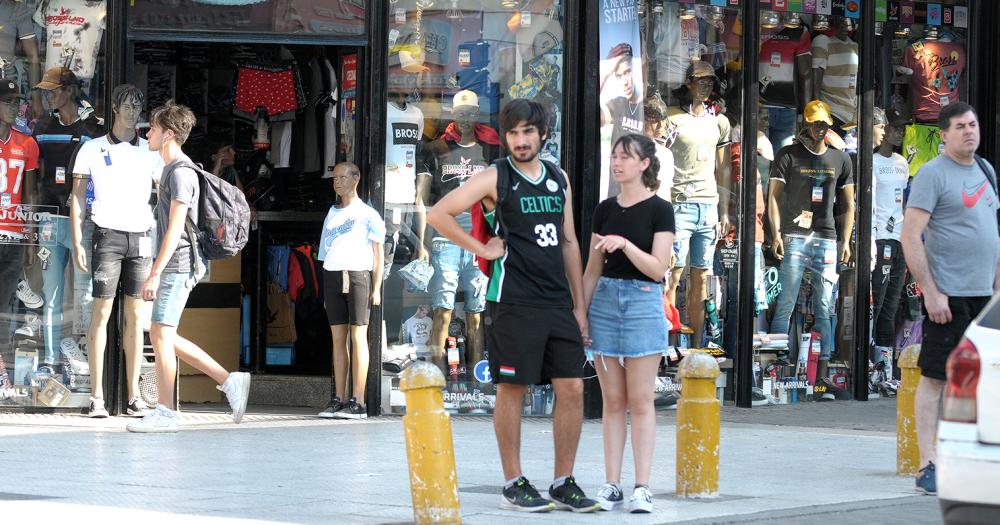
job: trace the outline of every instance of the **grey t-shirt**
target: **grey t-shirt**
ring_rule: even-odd
[[[978,165],[966,166],[959,164],[943,153],[922,166],[913,180],[907,207],[925,210],[931,214],[925,234],[925,246],[932,277],[938,289],[946,295],[957,297],[988,297],[992,295],[997,262],[1000,258],[1000,236],[997,229],[998,198],[986,176]]]
[[[159,184],[156,216],[158,240],[163,240],[168,224],[172,200],[188,205],[188,216],[190,220],[197,224],[198,217],[199,177],[195,171],[187,167],[181,167],[171,170],[172,166],[182,161],[191,162],[187,156],[182,156],[165,167]],[[164,273],[192,273],[192,263],[191,242],[186,224],[176,248],[171,258],[164,269]]]

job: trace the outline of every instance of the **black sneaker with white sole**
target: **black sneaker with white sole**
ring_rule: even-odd
[[[347,404],[343,406],[343,408],[333,414],[333,418],[344,419],[363,419],[367,418],[367,412],[365,407],[357,402],[356,398],[351,397]]]
[[[549,495],[555,504],[557,509],[581,513],[595,512],[601,509],[601,505],[598,501],[586,497],[583,491],[576,483],[574,478],[570,476],[559,487],[549,487]]]
[[[338,397],[334,397],[328,405],[328,407],[318,414],[318,417],[325,418],[334,418],[336,413],[341,410],[346,406],[344,402]]]
[[[511,486],[503,488],[503,496],[500,505],[501,509],[525,512],[549,512],[556,509],[556,504],[542,497],[526,478],[522,476]]]
[[[126,411],[126,415],[133,417],[144,417],[150,413],[152,409],[140,398],[136,397],[127,404]]]

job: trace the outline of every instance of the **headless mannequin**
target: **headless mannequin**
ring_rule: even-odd
[[[836,38],[843,41],[850,41],[850,32],[855,28],[853,20],[849,18],[843,17],[838,22]],[[813,91],[816,99],[822,100],[822,88],[825,72],[825,68],[812,68],[813,82]],[[839,135],[843,136],[843,129],[839,129],[836,122],[837,118],[835,116],[835,123],[834,130]]]
[[[107,338],[107,326],[115,298],[102,298],[94,297],[90,324],[88,329],[87,338],[92,397],[98,399],[103,399],[103,369]],[[143,331],[140,316],[144,300],[125,295],[123,305],[125,316],[125,325],[123,338],[126,361],[126,373],[128,381],[128,395],[131,400],[138,396],[139,364],[142,355]],[[70,210],[75,263],[82,272],[89,272],[87,250],[83,245],[83,225],[87,183],[90,176],[74,174],[72,195],[70,203]],[[111,133],[121,142],[130,142],[136,138],[136,127],[140,119],[141,109],[135,109],[135,100],[124,100],[119,107],[112,108],[114,120]]]
[[[426,260],[429,258],[424,243],[424,232],[426,228],[426,210],[419,201],[419,197],[414,204],[414,213],[416,220],[416,238],[414,243],[416,248],[415,259],[422,259]],[[390,93],[389,98],[389,104],[396,106],[400,110],[404,111],[408,108],[407,95],[404,93]],[[393,224],[391,217],[387,217],[387,235],[391,237],[398,232],[403,234],[412,235],[408,228],[400,228],[400,225]],[[389,265],[393,261],[387,261]]]
[[[813,98],[814,80],[811,62],[811,55],[803,54],[795,56],[793,61],[795,89],[795,101],[797,114],[801,115],[806,103]],[[774,130],[768,133],[769,137],[774,145],[779,148],[790,143],[797,129],[783,130],[776,126]],[[762,71],[773,63],[771,56],[765,56],[767,52],[766,48],[761,48],[760,67]],[[791,131],[791,136],[779,136],[773,132],[781,133]],[[763,97],[764,91],[763,86],[761,92]],[[761,128],[767,130],[768,126]]]
[[[705,318],[705,301],[708,296],[708,273],[710,269],[690,267],[686,301],[687,320],[695,335],[691,347],[701,347],[700,334],[704,334]],[[719,230],[723,235],[728,234],[731,225],[728,215],[729,208],[731,152],[729,146],[725,145],[716,149],[715,166],[716,181],[719,188]],[[703,77],[689,78],[686,85],[693,101],[688,109],[691,114],[697,117],[708,111],[706,104],[713,90],[713,83],[698,81]],[[677,288],[684,272],[685,266],[671,268],[670,285],[667,294],[670,303],[675,305]],[[684,133],[683,129],[678,129],[679,134]],[[723,137],[726,141],[730,137]]]
[[[449,328],[453,315],[453,309],[443,308],[434,308],[432,330],[429,342],[433,361],[443,372],[447,373],[448,367],[446,349]],[[465,361],[467,368],[471,368],[482,359],[484,344],[480,328],[481,312],[466,312],[466,324],[467,336]],[[458,144],[462,146],[471,146],[479,143],[475,131],[475,118],[456,117],[454,121],[461,135]],[[418,216],[426,216],[424,212],[427,203],[430,197],[431,183],[435,173],[430,176],[418,176],[417,187],[417,202]],[[423,228],[419,234],[422,240],[425,237]]]

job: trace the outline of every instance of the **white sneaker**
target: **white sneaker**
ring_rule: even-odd
[[[29,308],[34,309],[40,308],[45,303],[41,296],[30,289],[30,286],[27,281],[22,279],[18,284],[16,290],[16,297]]]
[[[91,404],[88,413],[88,417],[93,418],[107,418],[109,415],[108,411],[106,410],[103,398],[98,398],[90,397]]]
[[[84,375],[89,375],[89,366],[88,357],[79,346],[77,342],[71,338],[64,338],[60,344],[60,349],[64,357],[69,363],[70,368],[73,374]]]
[[[612,511],[620,507],[624,506],[623,492],[618,484],[612,483],[605,483],[599,490],[595,499],[601,506],[601,510],[608,511]]]
[[[128,424],[126,430],[130,432],[141,433],[176,433],[179,429],[177,413],[160,404],[158,404],[154,410],[140,420]]]
[[[41,336],[41,318],[36,314],[28,312],[25,316],[25,324],[15,330],[15,334],[23,336],[27,338],[36,338]]]
[[[249,373],[243,372],[231,372],[224,384],[215,388],[225,393],[228,401],[233,411],[233,417],[234,423],[239,424],[245,412],[250,386],[251,377]]]
[[[652,495],[650,491],[647,487],[636,487],[629,501],[628,510],[629,513],[651,513],[653,509]]]

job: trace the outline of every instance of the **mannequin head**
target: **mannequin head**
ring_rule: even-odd
[[[610,167],[611,174],[615,181],[623,186],[641,181],[642,186],[654,192],[658,190],[660,185],[658,178],[660,165],[657,157],[655,144],[652,139],[644,135],[634,134],[628,134],[619,138],[612,148]]]
[[[452,117],[462,137],[474,137],[476,123],[479,113],[479,109],[478,96],[473,92],[468,90],[464,90],[457,93],[454,97],[452,103]]]
[[[49,108],[56,110],[63,108],[70,108],[76,105],[78,97],[78,81],[76,76],[69,68],[63,67],[49,68],[45,73],[41,81],[35,87],[40,90],[45,98]]]
[[[140,120],[144,105],[144,94],[132,84],[123,84],[116,87],[112,94],[112,109],[115,119],[115,126],[130,129],[134,129]]]
[[[710,64],[699,60],[694,62],[688,67],[685,78],[685,85],[691,97],[691,101],[694,103],[707,101],[715,88],[716,76],[714,70]]]
[[[334,167],[332,180],[334,190],[338,196],[342,198],[355,196],[360,179],[360,169],[354,163],[348,162],[343,162],[338,164]]]
[[[855,24],[853,19],[847,17],[843,17],[838,20],[837,26],[837,32],[836,36],[841,40],[845,40],[849,38],[850,34],[855,28]]]
[[[532,100],[524,99],[514,99],[505,105],[500,112],[499,121],[501,129],[501,135],[504,145],[515,161],[525,163],[535,161],[541,149],[548,137],[548,116],[544,106]]]
[[[823,144],[827,132],[833,124],[833,122],[829,107],[824,101],[814,100],[807,103],[803,112],[803,119],[805,123],[805,131],[802,135],[811,142],[810,147],[816,147]]]
[[[654,95],[646,99],[644,106],[644,131],[647,136],[654,140],[662,140],[665,136],[669,123],[667,119],[667,109],[666,105],[659,96],[654,94]]]
[[[887,122],[885,111],[880,108],[876,107],[873,110],[873,136],[872,134],[874,148],[878,148],[883,143],[886,134]]]
[[[21,97],[19,90],[16,83],[10,80],[5,79],[0,82],[0,127],[8,128],[15,123],[18,114]]]

